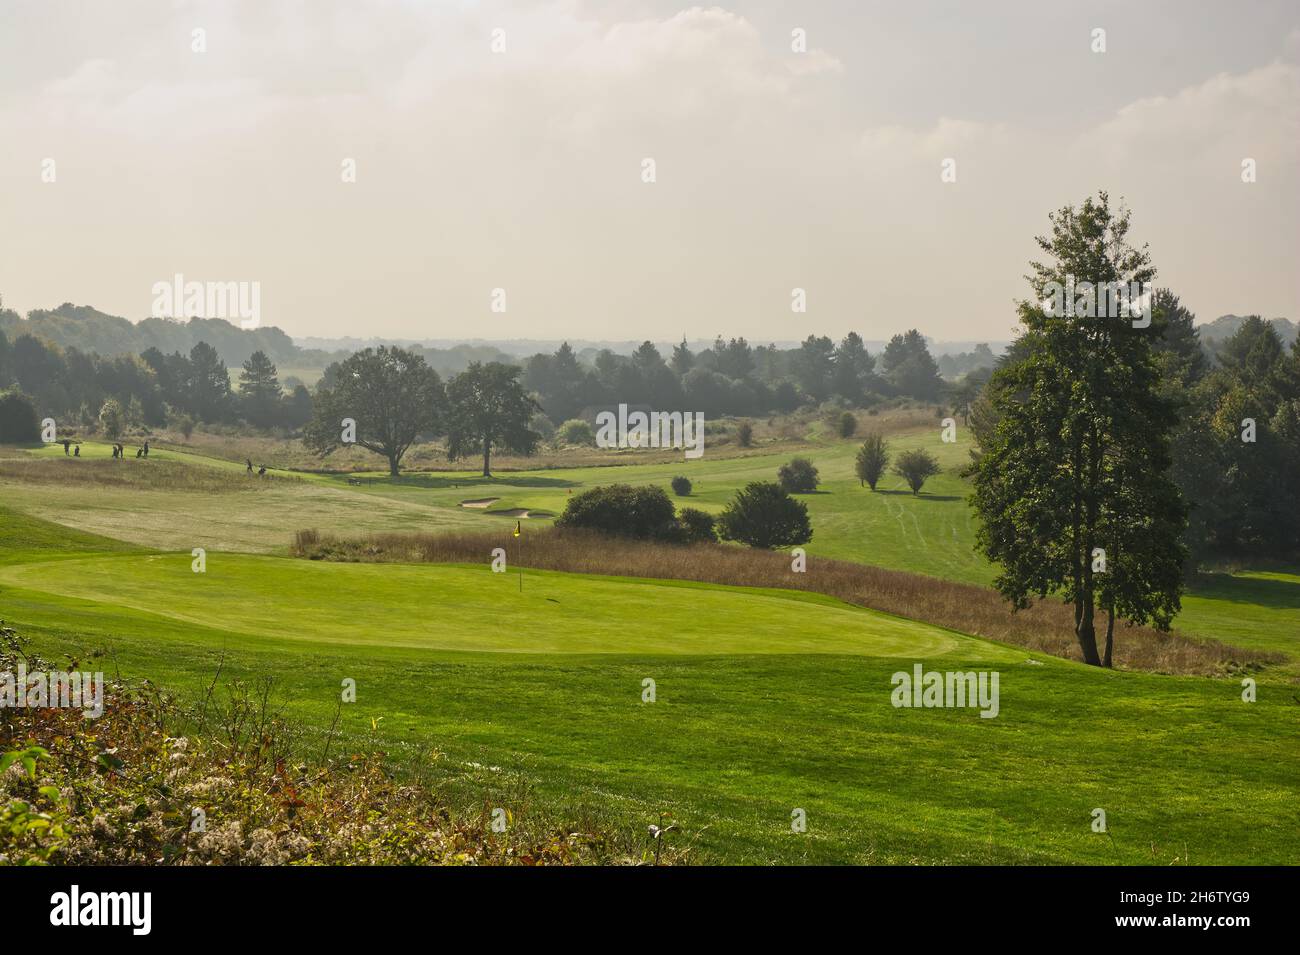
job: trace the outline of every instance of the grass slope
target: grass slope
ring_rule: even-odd
[[[100,557],[0,569],[0,584],[111,604],[120,608],[245,635],[293,643],[347,645],[360,653],[376,646],[491,652],[710,654],[747,653],[846,653],[924,658],[975,641],[916,622],[868,611],[817,594],[713,586],[679,581],[646,581],[527,571],[522,592],[517,575],[492,573],[485,561],[482,567],[322,563],[232,554],[209,554],[205,574],[192,572],[190,554]]]
[[[221,681],[272,676],[288,714],[324,731],[335,717],[342,678],[357,680],[357,701],[338,710],[344,736],[383,746],[412,768],[430,773],[466,805],[506,805],[518,816],[542,806],[600,817],[635,831],[669,811],[703,860],[738,862],[948,863],[965,862],[1265,863],[1294,861],[1300,829],[1300,780],[1292,687],[1263,682],[1258,703],[1243,704],[1235,681],[1103,672],[819,600],[759,591],[528,572],[520,596],[516,578],[479,568],[316,564],[277,558],[210,554],[207,575],[192,574],[188,555],[112,554],[27,566],[42,550],[7,547],[9,562],[0,572],[0,606],[49,652],[64,650],[197,697],[221,666]],[[894,709],[890,674],[915,662],[940,670],[994,669],[1001,673],[1001,713],[982,720],[974,709]],[[1106,809],[1110,836],[1090,831],[1092,809]],[[807,812],[808,833],[790,832],[790,812]],[[640,699],[645,678],[656,680],[657,701]]]

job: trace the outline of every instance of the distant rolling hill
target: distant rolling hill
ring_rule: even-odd
[[[200,340],[211,344],[229,366],[237,367],[255,351],[261,350],[277,363],[292,364],[303,356],[292,339],[277,327],[267,327],[245,330],[225,320],[193,318],[185,322],[162,318],[148,318],[136,323],[122,317],[106,314],[92,307],[64,303],[56,308],[32,310],[25,319],[12,311],[0,311],[0,329],[11,341],[24,334],[31,334],[59,345],[108,356],[126,353],[138,354],[153,346],[166,353],[178,351],[187,354]]]
[[[1246,320],[1246,316],[1229,314],[1221,316],[1214,321],[1196,326],[1202,341],[1208,344],[1221,342],[1235,334]],[[1268,320],[1280,336],[1284,344],[1290,346],[1296,339],[1300,326],[1286,318],[1274,318]]]

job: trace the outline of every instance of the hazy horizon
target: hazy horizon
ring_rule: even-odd
[[[875,342],[914,326],[936,341],[1007,342],[1015,333],[1014,305],[1050,211],[1104,189],[1133,209],[1134,239],[1149,243],[1160,285],[1172,288],[1203,323],[1228,313],[1300,318],[1295,262],[1300,171],[1300,10],[1285,2],[1002,4],[993,9],[942,1],[907,7],[830,1],[794,11],[768,1],[704,8],[646,0],[463,4],[296,2],[90,4],[22,1],[0,5],[0,120],[8,147],[0,156],[0,292],[17,312],[72,302],[137,321],[150,315],[153,285],[178,273],[193,281],[260,283],[262,322],[299,338],[621,341],[744,336],[755,343],[856,331]],[[807,313],[790,312],[793,288],[806,289]],[[492,290],[506,290],[507,311],[490,311]],[[940,181],[944,159],[956,159],[956,182]],[[1242,182],[1241,162],[1254,159],[1258,181]],[[1092,52],[1094,28],[1106,29],[1106,52]],[[792,50],[793,30],[806,30],[806,53]],[[641,181],[645,158],[655,160],[655,182]],[[342,181],[345,161],[355,160],[356,182]]]

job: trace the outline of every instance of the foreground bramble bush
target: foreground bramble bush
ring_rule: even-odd
[[[597,832],[491,832],[487,812],[458,817],[421,785],[402,782],[391,773],[382,753],[361,753],[309,765],[294,758],[291,730],[269,711],[266,691],[232,683],[224,702],[207,701],[197,719],[151,687],[136,689],[109,683],[102,717],[91,721],[78,709],[0,709],[0,865],[211,865],[576,864],[680,861],[682,855],[651,832],[641,846]],[[13,671],[22,660],[30,671],[51,669],[49,664],[26,653],[15,631],[0,625],[0,671]]]

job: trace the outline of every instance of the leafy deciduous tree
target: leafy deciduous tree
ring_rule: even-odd
[[[932,455],[921,449],[911,449],[898,454],[893,470],[906,481],[913,494],[917,496],[927,479],[940,471],[939,463]]]
[[[994,419],[988,428],[976,429],[981,452],[974,466],[975,491],[971,500],[982,520],[977,544],[1001,568],[995,586],[1020,610],[1034,598],[1058,592],[1075,608],[1075,632],[1085,663],[1101,665],[1094,624],[1097,604],[1134,622],[1167,628],[1180,604],[1185,508],[1170,478],[1169,434],[1175,422],[1171,404],[1161,396],[1151,328],[1134,328],[1131,319],[1056,314],[1043,306],[1051,282],[1147,283],[1155,276],[1147,251],[1130,246],[1128,210],[1112,211],[1105,192],[1075,208],[1070,205],[1051,216],[1051,234],[1036,241],[1051,260],[1031,263],[1033,297],[1018,308],[1025,331],[1016,344],[1017,359],[996,371],[987,393]]]
[[[434,435],[442,430],[446,402],[443,387],[437,372],[428,367],[423,357],[401,348],[380,346],[355,353],[339,364],[332,388],[321,387],[317,389],[313,418],[304,430],[304,443],[319,454],[328,454],[344,443],[344,418],[355,422],[355,444],[387,458],[391,476],[398,476],[402,457],[420,435]]]
[[[532,416],[541,408],[524,390],[518,380],[519,368],[496,362],[485,363],[473,362],[466,371],[452,378],[447,387],[448,456],[451,461],[482,452],[483,477],[490,477],[490,455],[493,447],[521,454],[533,454],[541,437],[529,427]]]

